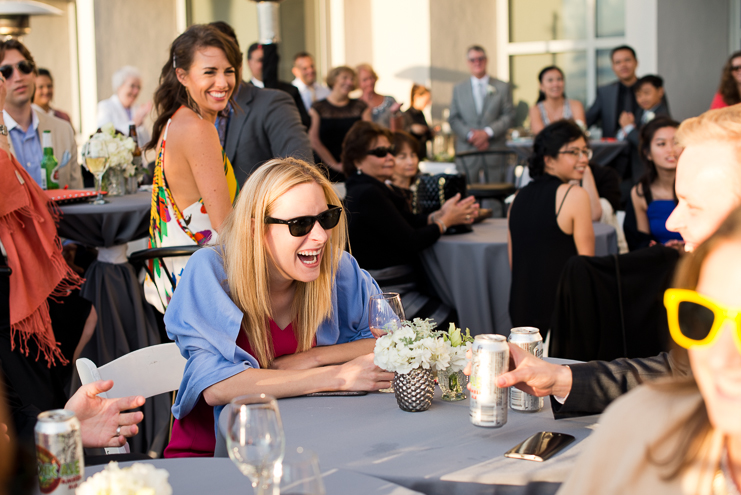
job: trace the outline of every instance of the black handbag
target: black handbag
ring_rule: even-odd
[[[461,199],[467,196],[466,178],[465,174],[437,174],[433,176],[424,174],[418,177],[413,186],[412,209],[415,214],[423,214],[428,215],[433,212],[439,210],[446,201],[460,192]],[[447,226],[446,234],[454,235],[473,231],[472,227],[467,224],[458,224],[460,225]]]

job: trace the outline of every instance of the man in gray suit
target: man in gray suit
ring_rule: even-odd
[[[238,108],[227,107],[225,114],[218,117],[216,125],[223,140],[225,152],[234,169],[236,181],[242,186],[254,169],[273,158],[290,156],[313,163],[313,156],[308,136],[302,123],[296,105],[288,94],[280,90],[258,88],[253,85],[242,81],[234,98]],[[238,42],[233,29],[226,23],[220,21],[209,24]]]
[[[509,84],[489,76],[487,72],[487,58],[484,48],[475,44],[467,50],[468,64],[472,78],[455,85],[450,110],[449,122],[457,137],[455,149],[457,153],[475,151],[483,151],[504,145],[508,128],[512,125],[515,113]],[[480,183],[482,174],[484,182],[503,182],[505,170],[504,162],[500,157],[493,155],[485,155],[459,159],[458,164],[464,168],[469,183]]]

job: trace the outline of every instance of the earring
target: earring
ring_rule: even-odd
[[[187,106],[202,118],[200,114],[200,111],[198,106],[190,94],[187,87],[185,89],[188,100],[187,102]]]

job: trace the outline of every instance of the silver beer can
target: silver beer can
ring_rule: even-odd
[[[80,422],[72,411],[60,409],[43,412],[39,414],[35,429],[35,438],[40,492],[44,494],[65,495],[73,495],[76,489],[84,480],[84,455],[80,429]]]
[[[543,358],[543,340],[537,328],[531,327],[517,327],[512,329],[508,339],[509,342],[516,345],[539,358]],[[522,412],[538,412],[544,407],[544,398],[533,396],[513,387],[510,393],[510,407],[514,410]]]
[[[508,388],[501,388],[496,385],[496,379],[501,375],[509,370],[509,349],[505,337],[500,335],[487,334],[476,336],[472,348],[472,372],[469,380],[471,393],[470,402],[470,416],[472,424],[483,427],[501,427],[507,422]]]

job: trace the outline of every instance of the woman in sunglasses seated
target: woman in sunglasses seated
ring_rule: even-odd
[[[419,281],[422,277],[422,269],[419,263],[418,254],[438,240],[448,226],[472,222],[478,213],[478,206],[472,197],[462,199],[457,195],[446,202],[440,210],[428,215],[417,215],[413,214],[403,192],[398,188],[386,182],[392,179],[395,167],[394,150],[391,145],[394,139],[389,130],[371,122],[358,122],[350,130],[343,143],[342,162],[347,177],[345,202],[349,218],[349,233],[353,253],[361,267],[368,270],[384,291],[400,292],[406,318],[431,318],[441,325],[454,319],[452,309],[428,294],[421,293]]]
[[[258,168],[245,184],[230,215],[222,225],[218,247],[201,249],[190,258],[165,315],[166,330],[188,360],[173,410],[176,419],[165,457],[212,456],[215,445],[214,419],[231,399],[242,395],[265,393],[279,398],[334,390],[369,391],[389,387],[393,374],[382,371],[373,364],[373,341],[368,324],[368,297],[381,291],[374,281],[343,248],[346,244],[346,218],[335,191],[319,169],[302,161],[288,158],[272,160]]]
[[[583,132],[578,125],[570,121],[562,120],[547,126],[536,136],[529,162],[529,171],[534,180],[518,192],[509,211],[509,257],[512,270],[509,311],[513,326],[533,326],[545,332],[549,329],[559,279],[568,258],[578,255],[594,255],[595,244],[592,217],[591,197],[586,188],[572,183],[582,181],[591,183],[591,189],[596,191],[588,162],[592,155]],[[599,205],[599,198],[595,196],[596,204]]]
[[[664,296],[671,336],[680,348],[674,349],[688,356],[692,372],[690,377],[643,385],[615,402],[608,408],[571,475],[559,493],[570,494],[616,494],[620,493],[681,494],[738,494],[741,485],[741,208],[733,211],[714,235],[681,262],[676,275],[674,289],[669,289]]]

